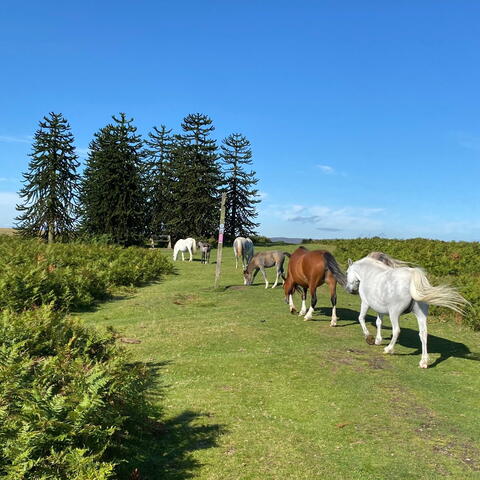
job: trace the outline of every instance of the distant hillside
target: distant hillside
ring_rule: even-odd
[[[302,238],[282,237],[271,237],[269,238],[273,241],[271,242],[280,242],[282,241],[289,244],[298,244],[302,243]]]
[[[0,228],[0,235],[13,235],[15,234],[15,230],[12,228]]]

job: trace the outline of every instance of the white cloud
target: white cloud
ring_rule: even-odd
[[[87,158],[90,151],[90,149],[88,148],[76,148],[76,152],[79,157],[82,158]]]
[[[33,136],[22,135],[18,136],[0,135],[0,142],[11,143],[26,143],[30,144],[32,141]]]
[[[380,208],[346,206],[338,208],[322,205],[315,205],[307,206],[306,205],[269,205],[260,211],[261,217],[266,219],[262,223],[263,228],[268,228],[268,223],[275,224],[277,230],[282,229],[281,235],[312,237],[320,236],[321,232],[340,233],[344,236],[360,236],[377,235],[384,230],[384,209]]]
[[[12,192],[0,192],[0,227],[7,228],[13,227],[14,222],[14,218],[19,214],[16,210],[16,206],[20,201],[20,200],[17,194]]]
[[[262,200],[263,200],[269,196],[267,192],[262,191],[258,191],[257,194],[260,198]]]
[[[335,169],[332,167],[328,165],[317,165],[317,169],[318,167],[323,173],[328,174],[333,174],[335,173]]]
[[[459,145],[463,148],[475,151],[480,151],[480,136],[464,132],[457,132],[454,134]]]

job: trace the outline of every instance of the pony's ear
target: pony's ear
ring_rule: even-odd
[[[350,267],[353,263],[353,262],[349,257],[348,259],[348,266]]]

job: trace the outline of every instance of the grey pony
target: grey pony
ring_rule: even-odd
[[[201,263],[205,264],[209,263],[210,257],[211,245],[205,242],[197,242],[197,246],[201,253]]]
[[[265,272],[265,268],[276,267],[276,279],[272,288],[276,288],[280,275],[282,278],[284,284],[285,280],[283,265],[286,257],[290,257],[290,253],[277,250],[270,251],[265,251],[255,254],[249,262],[243,273],[244,275],[244,285],[251,285],[258,271],[261,271],[266,284],[265,288],[268,288],[269,284]]]

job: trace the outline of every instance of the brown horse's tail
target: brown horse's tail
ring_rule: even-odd
[[[345,288],[347,281],[346,275],[342,271],[339,266],[334,257],[330,252],[325,252],[324,257],[325,258],[328,270],[331,271],[334,276],[339,284]]]

